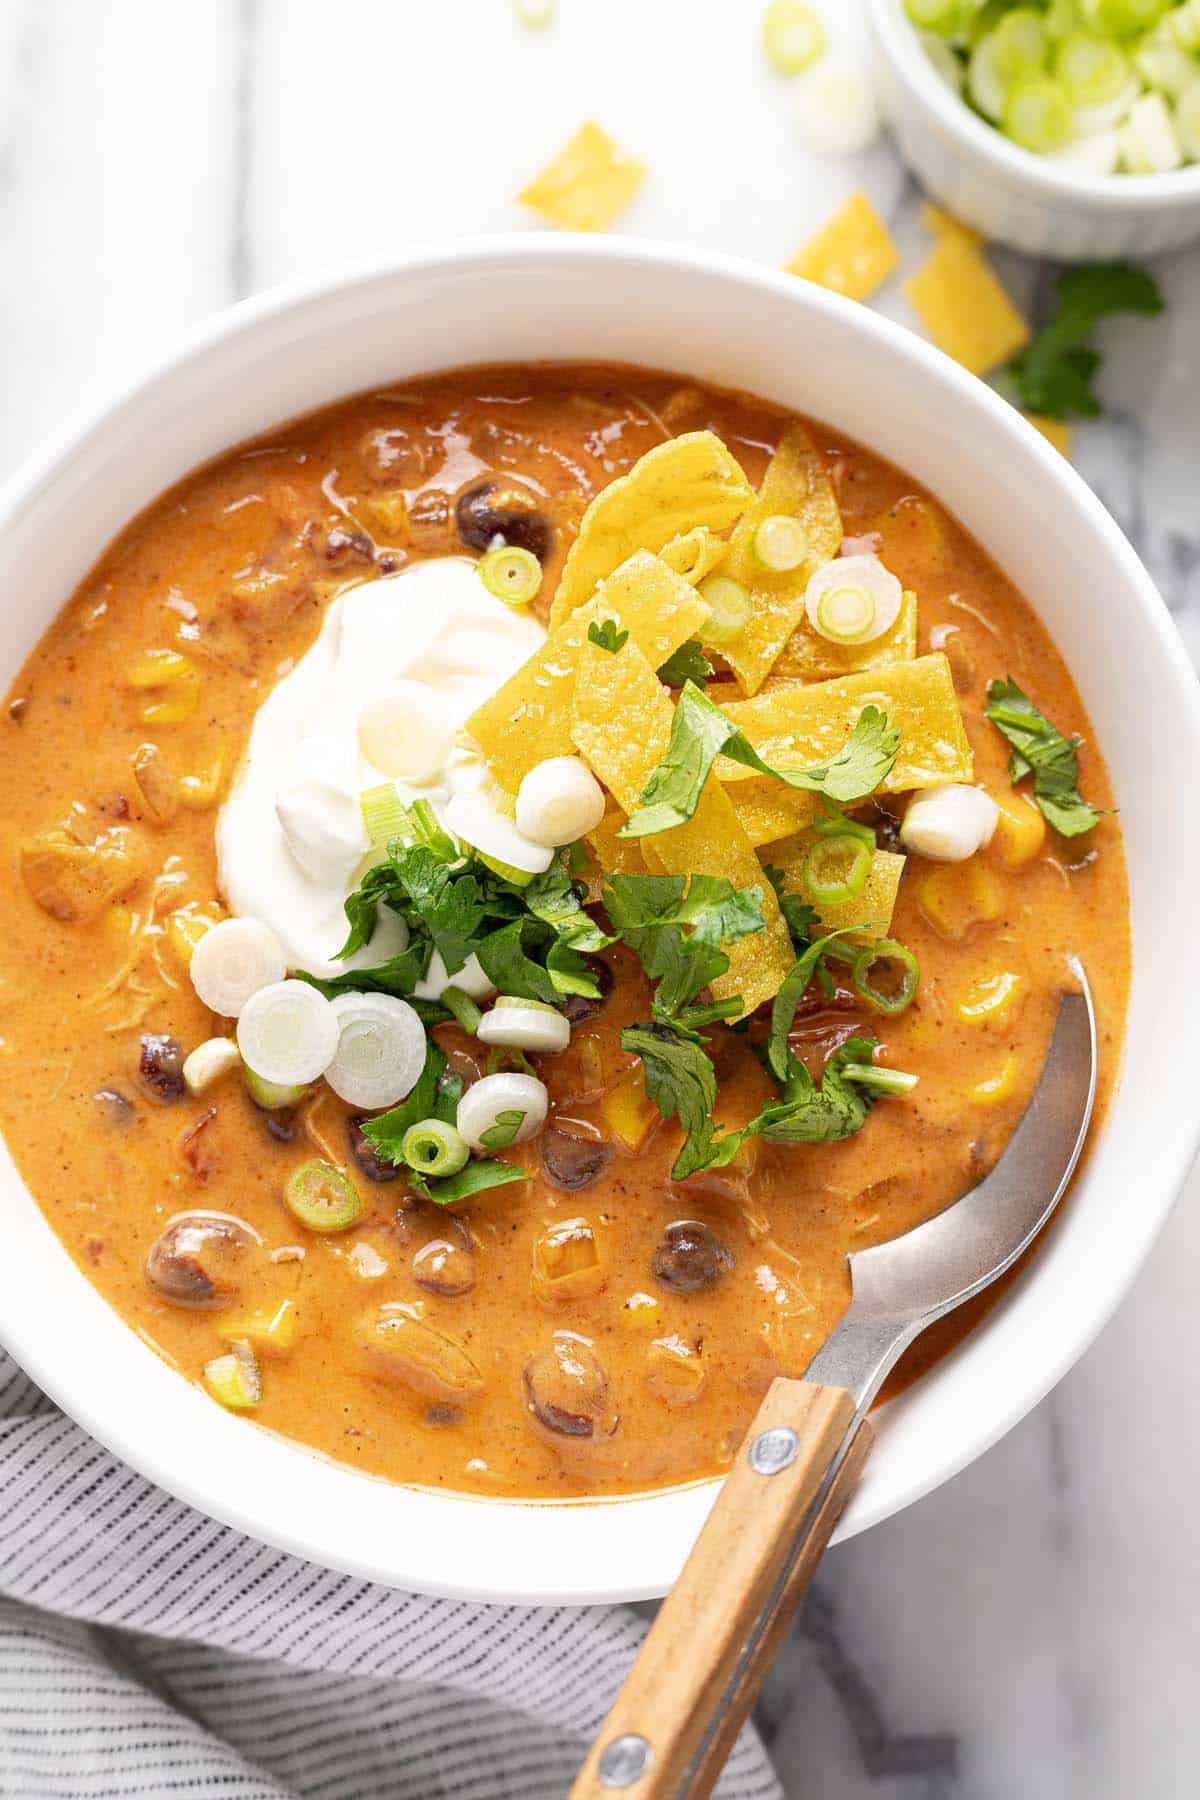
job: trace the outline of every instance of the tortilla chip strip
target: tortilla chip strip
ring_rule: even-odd
[[[674,711],[667,690],[632,640],[615,656],[588,642],[580,657],[573,709],[572,735],[577,748],[626,813],[633,811],[653,771],[667,750]],[[705,874],[728,878],[735,888],[757,887],[761,891],[765,928],[728,947],[730,969],[711,986],[717,999],[742,995],[747,1013],[777,992],[795,959],[775,895],[723,789],[710,774],[693,817],[682,826],[643,840],[644,851],[670,873]]]
[[[514,794],[525,774],[540,760],[574,752],[570,734],[571,710],[579,655],[590,624],[614,618],[656,670],[685,640],[699,633],[710,612],[689,583],[655,556],[639,550],[612,573],[589,602],[551,633],[536,654],[470,717],[465,728],[478,745],[499,785]]]
[[[776,676],[807,681],[822,681],[861,671],[887,667],[900,662],[911,662],[916,655],[917,601],[914,592],[906,591],[903,596],[900,610],[892,627],[875,639],[859,645],[836,645],[808,628],[807,618],[786,645],[772,672]]]
[[[855,898],[837,905],[827,904],[816,908],[823,928],[829,930],[859,927],[864,936],[874,938],[885,937],[890,927],[900,882],[906,862],[905,856],[876,850],[864,891]],[[813,903],[803,884],[801,873],[805,859],[815,839],[813,833],[804,833],[771,846],[763,858],[764,862],[782,871],[784,891]]]
[[[868,299],[899,266],[900,254],[894,240],[865,193],[857,191],[844,202],[786,266],[786,271],[859,301]]]
[[[642,874],[646,873],[646,864],[641,851],[641,839],[621,839],[618,835],[628,817],[620,808],[612,807],[607,811],[597,827],[586,835],[586,841],[596,867],[597,877],[593,883],[590,870],[585,877],[589,887],[589,903],[597,903],[601,896],[601,884],[598,878],[599,873],[606,875],[617,873]]]
[[[728,528],[753,500],[753,491],[738,463],[715,433],[700,430],[660,444],[641,457],[628,474],[610,483],[591,502],[583,516],[578,535],[567,556],[549,616],[552,630],[592,597],[596,586],[637,550],[656,552],[700,525],[716,533]]]
[[[631,203],[646,177],[646,164],[627,153],[594,121],[586,122],[517,197],[521,203],[538,212],[549,223],[565,230],[606,231]]]
[[[720,646],[720,654],[734,672],[744,694],[755,695],[797,629],[807,629],[804,609],[807,584],[814,571],[837,555],[844,530],[826,464],[804,426],[789,426],[768,466],[759,493],[735,532],[721,572],[740,582],[750,592],[753,609],[748,625],[733,643]],[[808,537],[808,554],[797,568],[780,574],[767,571],[756,560],[751,547],[754,534],[761,521],[777,513],[798,517]]]
[[[730,549],[728,541],[717,536],[705,526],[700,526],[671,540],[659,553],[661,560],[695,587],[724,560]]]
[[[904,293],[936,345],[970,371],[980,376],[1011,357],[1029,340],[1029,328],[979,249],[960,235],[942,233],[925,264],[904,285]]]
[[[900,792],[950,782],[971,782],[973,761],[947,660],[943,653],[934,653],[878,671],[870,671],[816,684],[779,683],[750,700],[729,703],[721,709],[745,734],[761,757],[775,767],[808,768],[825,762],[841,748],[866,704],[874,703],[886,713],[890,725],[901,728],[899,751],[891,772],[880,785],[880,792]],[[753,777],[755,772],[722,756],[715,766],[722,782],[735,785]]]
[[[797,832],[821,815],[821,806],[818,797],[806,791],[792,789],[777,781],[766,777],[758,777],[750,781],[737,783],[727,788],[739,824],[752,845],[757,848]]]

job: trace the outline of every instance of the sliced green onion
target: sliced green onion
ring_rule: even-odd
[[[1121,95],[1130,83],[1130,64],[1118,45],[1086,33],[1074,33],[1059,45],[1054,62],[1054,73],[1075,107],[1089,107],[1105,104]]]
[[[851,583],[827,588],[819,599],[816,611],[817,628],[830,640],[839,643],[850,644],[872,637],[876,616],[876,601],[871,591],[863,585]]]
[[[556,7],[556,0],[513,0],[514,12],[517,22],[527,29],[534,30],[544,29],[554,18]]]
[[[1008,95],[1003,116],[1004,131],[1017,143],[1034,152],[1045,153],[1059,148],[1069,140],[1072,131],[1073,111],[1071,100],[1063,86],[1047,74],[1036,70],[1028,70],[1017,77]]]
[[[1134,54],[1134,67],[1148,88],[1162,92],[1172,99],[1180,98],[1200,76],[1200,65],[1173,40],[1156,36],[1145,40]]]
[[[969,9],[964,0],[905,0],[905,11],[911,23],[920,30],[935,33],[942,37],[958,35],[964,28]]]
[[[858,995],[886,1015],[893,1016],[905,1011],[916,995],[920,979],[920,966],[916,956],[904,946],[892,940],[882,939],[869,943],[860,950],[851,969],[851,981]],[[878,965],[893,972],[890,984],[882,988],[869,978]]]
[[[436,1118],[427,1118],[412,1125],[405,1134],[402,1143],[402,1154],[408,1166],[423,1176],[439,1178],[458,1173],[467,1163],[470,1152],[466,1141],[456,1127]]]
[[[477,571],[488,591],[506,604],[516,607],[528,605],[540,591],[543,575],[542,566],[533,553],[523,547],[503,545],[487,552],[478,562]]]
[[[709,575],[699,586],[697,592],[711,609],[711,616],[699,631],[703,642],[718,646],[733,642],[744,632],[752,616],[753,606],[750,594],[743,585],[730,577],[719,574]]]
[[[797,0],[772,0],[765,14],[763,28],[764,51],[772,67],[781,74],[792,75],[799,73],[823,55],[827,46],[827,39],[823,23],[810,7]]]
[[[1131,36],[1150,29],[1171,6],[1171,0],[1078,0],[1080,14],[1085,25],[1102,34],[1114,37]]]
[[[798,518],[783,514],[777,514],[764,519],[755,530],[751,545],[754,556],[763,567],[773,572],[788,572],[802,564],[808,552],[808,537]]]
[[[517,887],[527,886],[534,879],[534,872],[522,869],[485,854],[476,848],[475,853],[478,860],[503,880]]]
[[[401,800],[393,783],[386,782],[360,792],[360,810],[369,843],[374,847],[383,846],[394,839],[404,837],[408,824],[408,810]]]
[[[1164,26],[1174,41],[1186,52],[1193,54],[1200,53],[1200,0],[1184,0],[1164,19]]]
[[[1009,85],[1025,72],[1045,70],[1049,45],[1044,19],[1041,13],[1028,7],[1020,7],[1007,13],[998,23],[993,34],[997,72],[1004,83]]]
[[[486,1065],[486,1072],[488,1076],[511,1070],[515,1070],[536,1077],[536,1072],[530,1061],[521,1050],[510,1046],[501,1047],[497,1046],[489,1052]]]
[[[204,1379],[215,1398],[223,1405],[232,1410],[250,1410],[261,1402],[263,1390],[261,1375],[257,1359],[249,1342],[243,1339],[235,1342],[228,1353],[211,1360],[204,1367]]]
[[[1200,161],[1200,79],[1179,98],[1176,109],[1176,126],[1181,145],[1188,157],[1195,161]]]
[[[441,1003],[453,1016],[462,1029],[470,1035],[475,1035],[484,1013],[472,997],[458,987],[452,984],[444,988],[439,998]]]
[[[865,890],[872,866],[872,849],[856,834],[841,832],[833,835],[820,837],[809,849],[802,866],[801,881],[810,898],[819,905],[838,906],[856,898]]]
[[[902,1095],[910,1093],[918,1085],[919,1077],[914,1074],[872,1064],[845,1064],[841,1071],[843,1078],[863,1087],[887,1094]]]
[[[961,96],[965,82],[965,64],[955,49],[944,37],[926,32],[921,41],[926,54],[936,74],[955,94]]]
[[[266,1111],[286,1110],[297,1106],[310,1091],[310,1083],[290,1085],[268,1081],[247,1066],[243,1068],[245,1084],[252,1099],[259,1108]]]
[[[1081,23],[1078,0],[1051,0],[1043,20],[1048,37],[1053,41],[1060,41],[1080,29]]]
[[[316,1232],[331,1233],[345,1230],[357,1222],[364,1210],[364,1202],[356,1187],[345,1174],[326,1162],[317,1160],[303,1165],[289,1177],[283,1197],[288,1209],[301,1224]]]
[[[439,816],[429,800],[423,798],[413,801],[407,810],[412,843],[429,849],[443,860],[454,860],[460,851],[457,843],[443,825]]]
[[[861,840],[873,854],[877,847],[877,836],[874,829],[862,822],[850,818],[840,813],[819,820],[811,827],[815,833],[823,837],[852,836]]]
[[[1172,111],[1160,93],[1147,93],[1135,102],[1118,134],[1123,168],[1132,173],[1156,174],[1168,172],[1179,167],[1183,160],[1183,149]]]
[[[978,42],[971,53],[967,67],[966,88],[969,99],[976,109],[992,122],[998,124],[1003,117],[1010,80],[1000,73],[997,40],[993,32]]]
[[[510,1007],[538,1010],[559,1016],[559,1009],[551,1004],[535,999],[503,994],[496,996],[492,1003],[492,1009]]]

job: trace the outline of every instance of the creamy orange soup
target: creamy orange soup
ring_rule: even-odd
[[[881,1097],[853,1136],[797,1146],[752,1139],[729,1166],[671,1181],[681,1130],[650,1107],[621,1029],[649,1016],[650,984],[633,950],[604,950],[601,1000],[573,999],[570,1047],[528,1059],[549,1092],[549,1120],[538,1139],[496,1152],[531,1175],[445,1208],[413,1194],[403,1172],[373,1156],[350,1107],[318,1080],[296,1106],[264,1111],[233,1067],[195,1095],[179,1076],[184,1054],[234,1026],[211,1015],[191,987],[187,957],[204,926],[223,914],[213,830],[261,701],[310,646],[335,595],[445,555],[477,556],[498,531],[534,548],[545,573],[533,610],[542,619],[589,501],[653,447],[682,432],[712,430],[757,485],[789,419],[769,403],[637,369],[479,369],[366,394],[274,431],[189,476],[127,528],[69,600],[12,685],[3,722],[0,1124],[25,1179],[80,1269],[144,1341],[194,1383],[250,1329],[262,1395],[246,1416],[341,1462],[394,1480],[508,1496],[554,1497],[648,1488],[712,1474],[726,1466],[772,1376],[801,1373],[848,1303],[847,1253],[899,1234],[957,1199],[999,1156],[1037,1081],[1071,953],[1085,959],[1097,1003],[1103,1107],[1117,1067],[1129,971],[1126,884],[1119,824],[1108,812],[1086,836],[1062,839],[1008,774],[1009,746],[983,713],[988,681],[1010,675],[1063,734],[1080,738],[1079,788],[1097,808],[1112,807],[1108,776],[1068,670],[1031,608],[933,495],[859,445],[812,424],[851,547],[876,556],[917,598],[917,653],[948,657],[975,773],[1002,811],[991,843],[962,863],[908,856],[888,932],[920,961],[917,999],[896,1017],[874,1011],[834,962],[829,993],[813,982],[796,1011],[789,1042],[814,1075],[851,1035],[878,1038],[877,1061],[920,1077],[911,1094]],[[742,1029],[709,1029],[724,1124],[741,1125],[776,1092],[761,1059],[769,1006]],[[361,1199],[360,1217],[343,1232],[306,1229],[281,1198],[291,1172],[317,1158],[346,1171]],[[397,1306],[427,1330],[421,1354],[393,1360],[371,1338],[370,1320]],[[234,1246],[162,1244],[175,1218],[201,1210],[238,1222]],[[487,1069],[487,1049],[454,1022],[430,1028],[467,1085]],[[907,796],[885,795],[848,808],[895,852]],[[709,697],[739,697],[718,654]],[[967,1328],[959,1316],[923,1358]]]

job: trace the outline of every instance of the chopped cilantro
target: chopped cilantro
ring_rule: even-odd
[[[1008,770],[1014,783],[1033,772],[1033,798],[1050,824],[1064,836],[1071,837],[1091,831],[1101,814],[1078,793],[1078,741],[1065,738],[1011,679],[989,683],[985,713],[1013,748]]]
[[[744,1129],[744,1136],[758,1135],[767,1141],[794,1144],[838,1141],[857,1133],[878,1096],[877,1091],[849,1080],[845,1072],[851,1066],[871,1063],[877,1040],[853,1036],[828,1058],[817,1084],[800,1058],[791,1055],[780,1101],[764,1108]]]
[[[736,725],[689,680],[684,686],[674,713],[668,747],[662,762],[654,770],[636,808],[620,832],[621,837],[640,837],[676,828],[692,817],[716,757],[720,754],[796,788],[818,793],[840,803],[854,802],[873,792],[891,769],[898,750],[900,731],[887,726],[886,716],[876,705],[865,706],[849,739],[827,763],[805,770],[776,768],[764,761]]]
[[[657,672],[659,680],[674,688],[681,688],[689,681],[702,691],[714,672],[714,668],[705,655],[700,639],[690,638],[678,647]]]
[[[723,947],[764,928],[761,888],[735,890],[727,879],[710,876],[647,876],[615,874],[608,878],[603,899],[616,934],[637,954],[650,978],[658,982],[652,1007],[655,1019],[694,1033],[699,1026],[742,1010],[736,997],[694,1008],[696,997],[730,966]]]
[[[616,620],[607,619],[600,623],[593,622],[589,624],[587,636],[590,642],[607,651],[614,654],[621,650],[629,636],[628,630],[619,630]]]
[[[1056,285],[1058,311],[1049,324],[1009,362],[1003,375],[1021,405],[1033,412],[1060,419],[1096,416],[1103,410],[1092,386],[1102,360],[1089,341],[1099,319],[1119,312],[1152,316],[1162,312],[1164,303],[1157,283],[1151,273],[1123,262],[1070,268],[1060,273]]]
[[[788,1081],[794,1059],[787,1043],[798,1004],[817,971],[824,950],[858,927],[846,927],[832,932],[809,942],[783,982],[773,1001],[767,1055],[769,1067],[779,1081]]]
[[[480,1140],[486,1149],[492,1150],[510,1147],[514,1141],[526,1116],[525,1110],[511,1109],[498,1112],[496,1116],[496,1123],[486,1131],[480,1134]]]
[[[422,1072],[409,1096],[395,1107],[363,1123],[363,1134],[381,1159],[405,1168],[409,1185],[422,1196],[440,1204],[447,1204],[488,1188],[530,1178],[527,1170],[493,1159],[474,1159],[455,1175],[439,1179],[428,1179],[405,1166],[402,1150],[403,1139],[410,1127],[430,1117],[454,1124],[463,1084],[461,1078],[447,1073],[447,1056],[433,1040],[429,1040]],[[521,1113],[504,1144],[510,1143],[523,1117]],[[489,1148],[503,1147],[499,1141]]]

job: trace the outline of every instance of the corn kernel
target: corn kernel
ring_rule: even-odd
[[[260,1309],[220,1327],[222,1337],[231,1342],[246,1340],[259,1351],[285,1354],[293,1348],[297,1334],[298,1316],[295,1300],[284,1298],[277,1306]]]
[[[107,907],[103,915],[103,924],[116,937],[129,937],[134,926],[134,916],[130,908],[123,903],[118,902]]]
[[[656,1329],[661,1313],[661,1305],[658,1299],[639,1290],[628,1297],[622,1305],[619,1316],[620,1322],[625,1329],[646,1330]]]
[[[144,722],[154,724],[180,723],[194,714],[199,703],[200,674],[190,660],[180,652],[166,647],[146,651],[128,668],[127,677],[129,685],[140,690],[171,689],[170,696],[148,702],[142,709],[141,716]]]
[[[198,941],[217,920],[213,913],[207,913],[188,907],[175,910],[166,919],[166,934],[172,949],[182,966],[187,967],[190,963],[193,952]]]
[[[601,1112],[606,1125],[628,1150],[636,1152],[645,1140],[653,1124],[660,1117],[656,1104],[646,1096],[642,1067],[638,1064],[632,1067],[605,1096],[601,1104]]]
[[[977,978],[965,989],[956,1006],[957,1015],[963,1022],[980,1025],[1006,1022],[1022,986],[1020,974],[1006,970]]]
[[[999,1105],[1011,1099],[1016,1091],[1019,1072],[1018,1058],[1010,1054],[1005,1059],[997,1073],[975,1084],[971,1091],[972,1098],[978,1105]]]
[[[691,1345],[676,1336],[657,1340],[651,1345],[647,1354],[646,1379],[651,1391],[666,1405],[676,1407],[691,1404],[698,1398],[706,1382],[706,1372],[702,1358]]]
[[[945,865],[926,876],[918,883],[917,896],[920,907],[928,921],[941,936],[952,941],[962,941],[977,924],[993,921],[1001,917],[1004,909],[1003,891],[994,874],[975,857],[965,862]]]
[[[226,770],[226,746],[222,744],[211,766],[200,774],[184,776],[179,783],[180,798],[186,807],[196,810],[202,810],[215,804],[221,796]]]
[[[992,844],[1003,863],[1012,870],[1025,866],[1040,854],[1045,844],[1046,822],[1040,810],[1020,793],[1011,793],[995,798],[1000,813]]]

